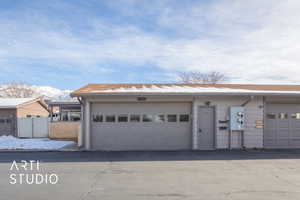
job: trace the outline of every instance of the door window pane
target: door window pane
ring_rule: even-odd
[[[181,114],[179,118],[179,121],[182,122],[189,122],[189,115],[187,114]]]
[[[131,114],[130,117],[130,122],[140,122],[140,115],[136,114]]]
[[[278,117],[280,118],[278,119],[288,119],[288,114],[286,113],[279,113]]]
[[[154,115],[154,121],[157,122],[164,122],[165,120],[165,116],[163,115]]]
[[[126,114],[122,114],[118,116],[118,122],[128,122],[128,115]]]
[[[103,122],[103,115],[99,114],[94,114],[93,117],[93,122]]]
[[[116,121],[115,115],[106,115],[106,122],[115,122],[115,119]]]
[[[62,112],[61,117],[62,115],[62,121],[69,121],[69,117],[67,112]]]
[[[153,121],[152,116],[153,115],[144,114],[143,117],[143,122],[152,122]]]
[[[300,119],[300,113],[295,113],[291,114],[291,117],[294,119]]]
[[[168,122],[177,122],[177,115],[173,114],[169,114],[168,116],[167,114],[167,118]]]
[[[267,119],[276,119],[276,114],[274,113],[268,113],[267,115]]]
[[[70,114],[70,121],[80,121],[81,117],[81,112],[79,111],[71,111],[69,112]]]

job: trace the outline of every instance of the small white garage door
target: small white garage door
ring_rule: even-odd
[[[266,121],[264,135],[264,144],[265,148],[300,148],[300,105],[296,104],[267,104],[266,108],[265,121]]]
[[[192,145],[191,116],[191,103],[92,103],[91,108],[91,137],[92,149],[97,150],[178,150],[191,149]]]

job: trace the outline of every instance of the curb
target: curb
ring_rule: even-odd
[[[50,150],[46,149],[27,149],[29,150],[23,149],[2,149],[1,148],[0,153],[3,152],[79,152],[82,150],[66,149],[58,149],[54,150],[48,149]]]

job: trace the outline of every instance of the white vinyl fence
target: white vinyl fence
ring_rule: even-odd
[[[17,122],[18,130],[18,137],[23,138],[37,138],[48,137],[49,133],[48,132],[48,126],[49,118],[47,117],[41,117],[39,118],[18,118]]]

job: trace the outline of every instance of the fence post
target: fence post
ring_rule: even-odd
[[[34,118],[31,118],[32,130],[31,134],[31,138],[34,138]]]

